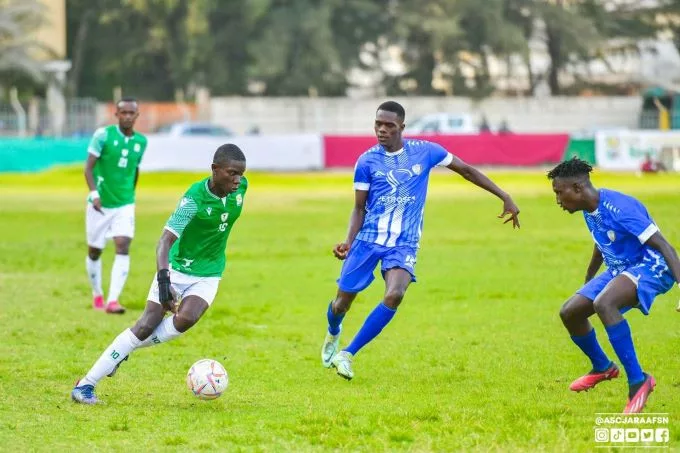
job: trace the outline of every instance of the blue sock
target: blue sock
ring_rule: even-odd
[[[344,350],[354,354],[355,354],[364,346],[376,337],[391,320],[395,316],[396,310],[390,309],[381,302],[376,307],[367,317],[363,325],[349,346]]]
[[[332,335],[338,335],[340,332],[340,326],[345,315],[344,313],[336,315],[332,313],[332,301],[328,307],[327,316],[329,328],[328,326],[328,332]]]
[[[572,341],[586,354],[591,361],[594,371],[605,371],[611,365],[611,361],[602,349],[597,340],[595,330],[591,329],[589,333],[583,336],[571,336]]]
[[[628,379],[629,385],[633,385],[642,382],[645,378],[639,362],[636,355],[631,332],[628,322],[625,319],[620,322],[611,326],[606,326],[610,341],[618,357],[625,369]]]

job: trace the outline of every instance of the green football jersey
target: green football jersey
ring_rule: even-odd
[[[108,208],[113,208],[135,203],[135,175],[147,146],[147,141],[146,137],[136,132],[130,137],[124,135],[117,125],[99,128],[95,133],[88,148],[88,152],[98,157],[93,172],[102,206]]]
[[[244,200],[248,185],[247,179],[242,177],[239,189],[223,198],[219,198],[208,189],[209,177],[194,184],[188,189],[167,222],[165,228],[178,237],[171,248],[169,257],[171,269],[190,275],[204,277],[220,277],[225,269],[226,261],[226,244],[232,227],[241,214]]]

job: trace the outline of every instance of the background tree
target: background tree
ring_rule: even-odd
[[[43,7],[39,1],[27,0],[0,0],[0,87],[16,86],[33,90],[37,89],[44,78],[42,70],[42,63],[36,59],[39,52],[50,52],[45,47],[31,37],[31,33],[37,29],[45,20]]]

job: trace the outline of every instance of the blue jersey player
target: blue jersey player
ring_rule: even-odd
[[[680,263],[676,251],[666,240],[642,203],[630,196],[611,190],[594,188],[589,177],[592,167],[584,161],[575,158],[560,164],[548,173],[556,196],[557,204],[570,213],[582,211],[586,225],[595,243],[591,260],[586,273],[585,285],[561,307],[560,316],[573,341],[588,357],[592,363],[592,371],[574,381],[569,388],[574,391],[588,390],[603,381],[619,376],[618,366],[608,358],[597,341],[595,331],[587,318],[596,313],[604,325],[611,344],[626,372],[629,386],[628,400],[623,413],[640,413],[655,385],[654,377],[643,371],[636,355],[629,324],[621,315],[632,308],[638,308],[643,314],[647,315],[656,296],[667,292],[680,278]],[[599,275],[595,275],[604,261],[607,269]]]
[[[514,227],[519,227],[519,210],[511,198],[483,174],[451,154],[438,144],[421,140],[402,139],[405,115],[404,108],[398,103],[390,101],[379,105],[373,127],[379,143],[361,155],[356,164],[354,178],[355,204],[350,217],[349,230],[345,241],[335,246],[333,253],[339,260],[344,260],[335,299],[329,304],[327,312],[328,330],[321,352],[323,366],[336,368],[338,375],[349,380],[353,378],[352,359],[359,350],[378,335],[394,316],[410,283],[415,280],[415,268],[418,245],[422,230],[424,208],[430,171],[437,166],[447,167],[503,200],[503,212],[499,217],[509,216],[504,223],[512,221]],[[368,287],[374,278],[373,273],[379,261],[385,284],[384,297],[368,317],[348,347],[339,352],[339,343],[342,320],[358,293]]]

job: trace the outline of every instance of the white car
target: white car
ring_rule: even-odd
[[[175,136],[230,136],[234,135],[233,132],[226,128],[215,124],[195,122],[180,122],[164,125],[158,128],[157,133],[160,134]]]
[[[471,115],[467,114],[435,113],[418,118],[407,124],[404,133],[410,135],[433,134],[474,134],[478,132],[478,129],[474,123]]]

